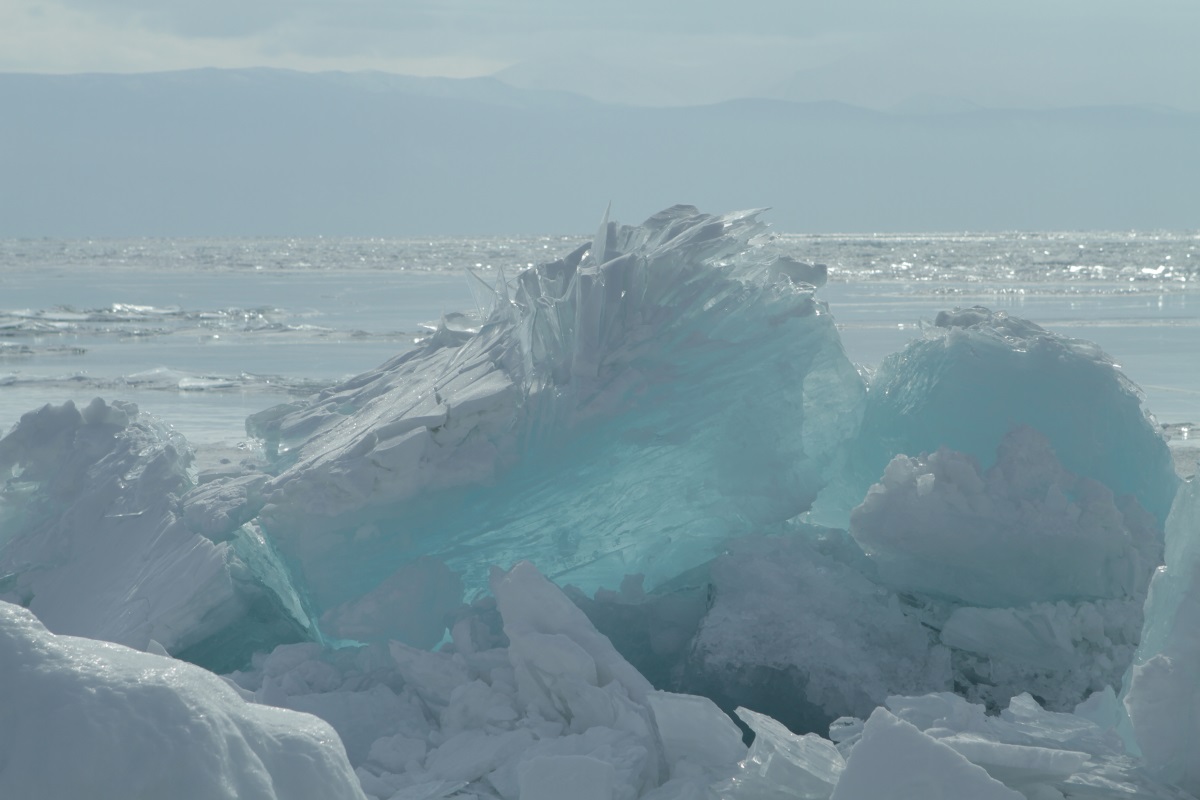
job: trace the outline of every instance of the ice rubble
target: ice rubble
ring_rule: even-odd
[[[590,247],[497,284],[495,306],[479,327],[443,324],[422,347],[309,400],[256,414],[247,426],[266,440],[273,464],[190,476],[186,443],[129,404],[49,407],[28,414],[0,446],[0,597],[29,606],[51,630],[109,639],[223,669],[248,700],[317,714],[335,729],[367,795],[389,800],[461,797],[581,798],[986,797],[1183,797],[1161,779],[1200,791],[1185,742],[1194,740],[1189,665],[1198,659],[1191,545],[1197,526],[1193,486],[1171,513],[1166,570],[1155,576],[1144,635],[1141,610],[1176,478],[1136,391],[1094,347],[981,308],[942,315],[929,335],[885,362],[867,387],[843,354],[829,313],[812,295],[824,271],[774,255],[753,212],[714,217],[676,206],[635,229],[604,223]],[[1140,639],[1141,649],[1122,705],[1116,696]],[[757,737],[748,751],[724,707]],[[0,739],[0,765],[18,744]],[[566,584],[572,601],[537,571]],[[491,589],[464,606],[464,591]],[[507,573],[488,568],[530,558]],[[0,710],[15,701],[0,684]]]
[[[367,795],[389,799],[450,797],[535,800],[558,797],[751,800],[797,798],[845,800],[928,797],[1062,798],[1095,797],[1184,798],[1188,795],[1160,781],[1129,753],[1122,735],[1123,713],[1113,690],[1097,693],[1071,713],[1046,712],[1028,693],[1015,696],[997,716],[949,692],[887,697],[863,719],[846,717],[834,721],[828,738],[811,733],[799,736],[766,715],[741,707],[735,713],[756,736],[749,749],[728,716],[705,697],[654,690],[561,592],[526,562],[491,577],[501,634],[481,635],[469,626],[457,626],[452,644],[435,653],[397,643],[326,652],[315,645],[285,645],[230,678],[253,700],[321,714],[338,729]]]
[[[630,591],[580,604],[660,686],[711,696],[727,709],[742,705],[765,710],[797,731],[821,731],[840,715],[866,716],[890,695],[953,690],[997,710],[1020,692],[1033,692],[1051,710],[1069,710],[1092,693],[1120,684],[1140,637],[1147,582],[1162,553],[1154,520],[1130,499],[1121,513],[1110,491],[1064,470],[1042,436],[1029,429],[1015,429],[1002,440],[998,460],[985,476],[972,458],[945,449],[920,460],[899,455],[855,511],[850,531],[795,524],[786,535],[742,537],[693,581],[705,587],[706,608],[680,616],[692,591],[655,592],[643,600]],[[689,621],[687,648],[648,656],[625,633],[643,615],[663,630],[664,605],[672,602],[673,622]]]

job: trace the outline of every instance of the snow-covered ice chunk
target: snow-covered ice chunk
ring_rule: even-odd
[[[969,455],[988,466],[1004,433],[1022,424],[1043,432],[1067,471],[1102,482],[1116,495],[1131,495],[1163,524],[1178,482],[1167,445],[1142,403],[1141,394],[1105,353],[1091,343],[1058,335],[1026,320],[977,307],[941,313],[924,338],[885,358],[871,379],[868,403],[856,450],[856,471],[850,486],[821,500],[822,515],[830,524],[845,525],[845,515],[896,454],[932,453],[943,447]]]
[[[287,573],[271,546],[252,525],[241,525],[247,498],[263,480],[256,476],[196,488],[200,501],[188,500],[191,483],[187,470],[193,455],[185,440],[130,403],[106,403],[97,398],[81,412],[70,402],[29,412],[0,443],[0,473],[9,476],[0,491],[0,598],[29,607],[54,632],[100,638],[145,650],[152,639],[174,655],[224,671],[244,665],[254,651],[309,637],[312,629]]]
[[[1016,693],[1032,691],[1057,710],[1069,710],[1091,693],[1120,683],[1139,640],[1146,587],[1163,550],[1155,521],[1131,497],[1117,503],[1106,486],[1063,469],[1044,436],[1030,427],[1016,427],[1003,438],[995,465],[983,472],[973,457],[943,448],[921,459],[897,455],[851,516],[850,534],[868,554],[884,584],[906,596],[931,598],[930,608],[944,607],[940,613],[925,613],[924,622],[939,630],[939,641],[954,651],[955,682],[970,698],[998,706]]]
[[[1025,800],[1024,796],[996,780],[951,747],[927,735],[911,724],[896,717],[880,707],[868,719],[861,738],[854,747],[832,795],[832,800],[912,800],[916,798],[970,798],[974,800]]]
[[[497,283],[495,308],[477,333],[435,334],[425,345],[303,403],[263,412],[247,422],[275,454],[278,474],[263,489],[262,523],[299,574],[318,613],[370,592],[407,562],[429,554],[462,573],[468,590],[486,585],[486,566],[529,559],[547,573],[590,591],[640,571],[650,588],[712,557],[726,538],[788,520],[808,508],[858,425],[865,400],[863,381],[845,355],[827,307],[813,298],[813,287],[781,273],[754,211],[715,216],[676,206],[635,227],[605,224],[590,247]]]
[[[97,800],[151,797],[179,800],[363,800],[363,794],[335,732],[317,717],[246,703],[222,679],[198,667],[169,658],[142,653],[120,645],[49,633],[28,610],[0,602],[0,779],[6,798],[87,798]]]
[[[1162,551],[1155,522],[1132,501],[1120,509],[1109,489],[1097,481],[1077,476],[1062,467],[1046,436],[1025,425],[1008,432],[1000,442],[995,464],[984,473],[973,456],[943,448],[923,458],[896,456],[851,516],[850,533],[871,557],[885,581],[898,589],[925,593],[983,607],[1013,607],[1041,601],[1141,598]]]

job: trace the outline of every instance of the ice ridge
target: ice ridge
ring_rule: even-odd
[[[1179,493],[1168,455],[1133,387],[1097,348],[980,307],[941,314],[927,336],[886,361],[868,383],[845,357],[828,309],[813,297],[825,271],[777,257],[755,211],[713,216],[679,205],[634,228],[604,221],[591,245],[489,287],[492,299],[477,325],[446,319],[419,348],[307,400],[260,412],[247,425],[268,447],[268,469],[248,463],[195,476],[186,442],[130,403],[48,406],[27,415],[0,444],[0,601],[0,629],[0,708],[19,722],[0,731],[0,785],[39,795],[80,792],[94,762],[110,765],[131,792],[211,796],[209,780],[242,797],[495,798],[629,800],[968,797],[1195,797],[1195,695],[1197,490],[1194,479]],[[76,697],[81,721],[40,714],[58,696]],[[61,752],[75,766],[56,776],[44,756]],[[268,712],[265,705],[312,713],[329,723]],[[227,683],[164,654],[228,672]],[[749,750],[729,712],[755,737]]]

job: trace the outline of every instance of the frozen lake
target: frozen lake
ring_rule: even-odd
[[[24,412],[48,402],[127,399],[160,416],[201,448],[245,447],[244,417],[375,366],[407,347],[444,313],[478,308],[468,268],[491,282],[533,263],[559,257],[584,240],[579,236],[531,236],[502,239],[378,240],[348,239],[191,239],[90,241],[0,240],[0,428],[7,430]],[[870,368],[915,336],[941,310],[978,304],[1007,311],[1064,334],[1097,342],[1141,388],[1160,423],[1171,424],[1179,446],[1182,426],[1200,419],[1200,235],[1159,233],[779,236],[796,259],[829,264],[831,281],[817,293],[830,305],[850,358]]]

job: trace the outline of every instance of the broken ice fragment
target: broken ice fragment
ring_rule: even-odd
[[[130,403],[107,404],[97,398],[81,414],[71,402],[29,412],[0,443],[0,472],[16,476],[0,488],[0,575],[11,576],[2,597],[28,606],[52,631],[109,640],[142,649],[153,639],[174,655],[223,671],[243,666],[255,651],[311,636],[311,626],[287,573],[268,542],[243,521],[254,513],[243,509],[261,478],[237,479],[200,486],[195,503],[189,503],[191,449],[185,440]]]
[[[813,800],[825,800],[830,797],[845,767],[845,760],[832,742],[814,734],[796,735],[770,717],[740,707],[735,713],[754,731],[755,738],[748,753],[731,780],[723,787],[722,796],[733,798],[744,797]]]
[[[647,698],[668,764],[673,767],[680,759],[686,759],[697,765],[718,770],[731,768],[745,757],[746,749],[739,729],[711,700],[703,697],[656,691],[648,694]]]
[[[868,719],[860,740],[854,747],[830,800],[912,800],[916,798],[970,798],[974,800],[1026,800],[1021,794],[989,776],[987,772],[944,743],[928,736],[909,723],[897,718],[885,709],[879,708]]]

